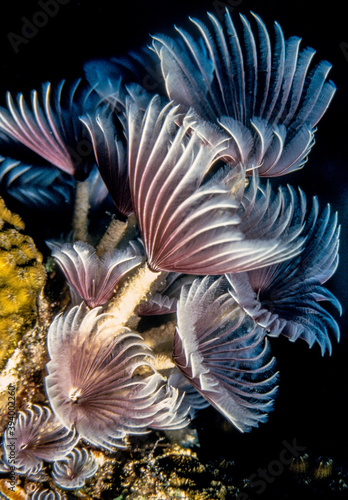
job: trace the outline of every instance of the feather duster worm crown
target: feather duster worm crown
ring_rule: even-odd
[[[88,138],[78,117],[81,110],[93,104],[93,92],[87,88],[82,89],[79,80],[66,91],[66,85],[63,80],[56,88],[52,89],[52,85],[48,83],[43,85],[41,99],[39,93],[34,90],[31,95],[31,108],[26,104],[23,94],[18,94],[16,104],[9,91],[7,95],[7,108],[0,108],[0,129],[6,142],[10,140],[23,145],[43,159],[67,173],[82,178],[88,174],[94,160],[90,154],[81,154],[83,145],[90,153],[93,149],[87,144]]]
[[[48,333],[48,351],[51,359],[47,366],[48,374],[45,380],[47,394],[52,408],[60,421],[68,428],[75,427],[79,435],[95,445],[111,449],[124,446],[123,439],[127,434],[140,434],[146,432],[147,427],[174,428],[186,425],[185,415],[171,411],[177,403],[178,392],[165,387],[164,380],[150,365],[151,353],[139,335],[125,329],[119,330],[117,323],[112,315],[99,315],[99,307],[87,312],[85,306],[73,307],[66,315],[58,316],[52,324]]]
[[[68,281],[73,301],[75,305],[84,300],[88,306],[92,308],[104,304],[111,298],[118,283],[128,272],[144,261],[139,249],[135,243],[130,243],[126,250],[122,251],[117,249],[107,254],[100,258],[96,255],[95,249],[90,245],[84,242],[65,243],[61,245],[54,242],[46,242],[52,250],[52,256],[56,259],[64,273]]]
[[[50,462],[63,459],[74,447],[78,440],[74,429],[70,431],[63,426],[52,413],[51,408],[34,405],[29,409],[19,412],[14,427],[8,427],[3,439],[3,447],[5,451],[5,460],[9,461],[10,443],[15,443],[15,458],[17,471],[21,473],[38,472],[43,465],[43,461]]]
[[[30,497],[30,500],[64,500],[64,496],[62,496],[59,492],[55,490],[56,491],[45,489],[41,490],[37,489]]]
[[[85,480],[95,475],[98,469],[98,463],[92,452],[84,448],[80,449],[74,448],[67,456],[64,460],[53,463],[53,472],[52,474],[55,481],[62,489],[71,489],[80,488],[85,484]]]
[[[281,194],[273,200],[270,190],[262,191],[255,176],[250,190],[244,192],[245,182],[245,169],[241,166],[234,168],[232,172],[223,169],[205,183],[205,177],[214,162],[226,152],[226,134],[217,134],[215,147],[203,143],[200,134],[201,127],[192,118],[190,114],[186,115],[181,126],[177,127],[177,109],[167,105],[163,107],[159,98],[155,95],[144,112],[131,102],[127,108],[128,119],[130,188],[134,210],[143,240],[149,265],[155,271],[166,271],[196,274],[222,274],[226,272],[237,272],[266,265],[269,260],[282,261],[301,251],[300,227],[292,227],[292,207],[284,207]]]
[[[223,25],[209,13],[209,26],[196,19],[190,19],[197,31],[192,34],[177,27],[178,37],[172,38],[160,34],[153,38],[153,47],[159,58],[168,96],[184,110],[192,107],[204,120],[221,125],[231,136],[230,154],[236,163],[241,161],[250,168],[258,167],[259,176],[277,176],[301,168],[313,143],[314,128],[325,112],[335,92],[336,86],[326,79],[331,66],[326,60],[311,69],[311,61],[315,52],[311,47],[300,50],[300,38],[292,37],[285,41],[283,33],[278,23],[274,25],[275,36],[273,45],[266,27],[260,18],[254,15],[255,30],[245,16],[240,16],[241,26],[240,37],[227,8]]]
[[[1,191],[6,192],[7,198],[19,202],[23,205],[37,211],[43,210],[54,213],[63,206],[72,209],[72,204],[74,187],[74,183],[70,176],[65,174],[60,170],[51,166],[40,167],[33,165],[28,165],[9,158],[0,158],[0,187]]]
[[[224,278],[217,279],[206,277],[202,280],[196,279],[190,287],[183,287],[177,309],[178,324],[174,341],[173,355],[175,363],[182,373],[202,395],[240,430],[245,431],[265,420],[268,412],[271,408],[276,389],[276,375],[274,371],[274,359],[270,358],[268,345],[265,340],[262,328],[245,315],[243,311],[223,289]]]
[[[317,342],[323,355],[327,350],[331,355],[332,347],[329,335],[330,330],[338,341],[340,336],[338,324],[333,318],[319,303],[326,300],[330,302],[341,312],[341,306],[339,302],[327,289],[322,286],[334,273],[338,264],[339,228],[337,224],[337,215],[331,215],[330,205],[319,215],[318,200],[313,198],[313,207],[303,233],[306,238],[305,246],[300,255],[283,263],[244,273],[229,275],[227,277],[232,286],[230,293],[249,315],[265,328],[270,336],[286,335],[292,342],[301,337],[311,346]],[[302,201],[305,210],[305,198],[301,192]]]
[[[115,117],[115,113],[106,106],[101,106],[96,109],[94,115],[90,114],[85,115],[80,118],[86,127],[91,137],[97,164],[102,177],[107,186],[119,213],[127,217],[133,213],[133,208],[130,194],[127,151],[127,142],[122,131],[121,123],[115,126],[120,121]]]
[[[250,20],[241,14],[239,26],[233,22],[228,8],[222,24],[209,13],[207,25],[197,19],[191,19],[193,29],[189,31],[176,27],[176,36],[158,34],[153,37],[152,46],[153,53],[146,47],[137,53],[132,51],[127,58],[114,58],[102,61],[91,61],[85,65],[86,77],[101,96],[111,102],[124,101],[127,87],[131,82],[136,82],[147,88],[147,81],[155,76],[156,84],[151,86],[178,105],[183,114],[191,108],[206,122],[218,125],[230,135],[229,153],[232,165],[241,162],[250,170],[257,168],[260,175],[270,177],[282,175],[302,167],[313,144],[315,128],[329,106],[336,89],[332,81],[326,81],[332,65],[324,60],[314,66],[312,62],[315,51],[309,47],[301,49],[301,39],[294,36],[286,40],[279,24],[275,23],[273,40],[262,20],[254,13]],[[206,138],[209,143],[211,137],[208,131]]]

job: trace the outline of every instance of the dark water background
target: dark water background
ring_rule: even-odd
[[[38,1],[15,2],[3,4],[0,19],[0,52],[1,56],[0,103],[4,103],[5,90],[20,91],[39,87],[42,81],[78,77],[84,61],[99,56],[121,55],[150,41],[149,34],[169,31],[174,24],[184,25],[189,15],[204,19],[207,10],[216,15],[224,2],[183,0],[142,2],[138,0],[130,0],[121,2],[101,0],[93,2],[70,0],[26,43],[20,44],[16,54],[8,38],[9,31],[20,35],[23,24],[23,16],[30,19],[41,9]],[[340,320],[342,339],[339,344],[333,342],[333,355],[322,358],[318,348],[308,349],[307,344],[300,342],[292,344],[285,340],[275,340],[272,345],[280,371],[280,383],[279,396],[269,422],[245,436],[231,429],[224,430],[223,420],[213,411],[204,412],[197,420],[202,452],[208,457],[221,455],[236,460],[244,466],[248,475],[278,456],[283,447],[283,440],[290,442],[295,438],[310,456],[333,458],[335,464],[348,470],[347,398],[348,368],[348,342],[347,317],[346,312]],[[248,14],[250,10],[260,15],[272,33],[272,22],[277,19],[283,29],[286,38],[294,34],[303,38],[302,47],[309,45],[317,50],[316,61],[327,58],[333,65],[331,77],[338,87],[337,93],[316,134],[316,143],[303,170],[282,178],[280,182],[300,186],[308,196],[318,195],[321,207],[330,202],[334,211],[338,210],[342,230],[340,267],[327,286],[340,300],[345,311],[348,303],[347,291],[348,159],[348,4],[338,0],[320,2],[312,0],[294,1],[247,0],[231,1],[225,4],[234,8],[234,13]]]

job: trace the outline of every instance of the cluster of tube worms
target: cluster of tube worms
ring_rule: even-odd
[[[18,413],[15,433],[16,473],[43,483],[47,480],[47,463],[53,479],[61,489],[78,489],[98,471],[92,448],[114,451],[127,445],[127,437],[155,430],[183,429],[199,410],[211,404],[241,431],[247,431],[266,420],[277,392],[276,360],[272,356],[270,338],[285,335],[292,341],[303,339],[311,347],[317,342],[323,354],[332,350],[331,337],[339,338],[339,326],[321,304],[328,300],[340,311],[339,301],[323,286],[335,271],[338,263],[339,225],[329,206],[321,211],[316,196],[308,206],[305,193],[290,186],[274,188],[271,179],[302,168],[313,145],[315,129],[334,95],[335,85],[326,79],[331,65],[324,60],[313,66],[313,48],[300,48],[300,38],[285,39],[281,28],[275,23],[273,40],[259,16],[240,17],[238,31],[227,10],[223,24],[209,14],[207,24],[192,18],[190,31],[178,28],[172,36],[154,35],[151,46],[119,58],[87,62],[80,82],[43,85],[41,92],[32,91],[30,104],[21,93],[16,99],[7,93],[7,108],[0,108],[0,191],[7,202],[35,218],[41,211],[52,215],[66,232],[61,236],[50,223],[40,229],[47,237],[47,246],[69,285],[70,303],[54,318],[47,332],[46,405],[34,404]],[[170,320],[157,336],[137,332],[142,316],[169,315]],[[9,472],[9,430],[4,432],[2,472]],[[150,92],[146,84],[149,66],[157,76],[156,93]],[[60,493],[40,489],[31,498],[55,498]]]

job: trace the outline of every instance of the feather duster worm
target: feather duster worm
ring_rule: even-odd
[[[300,251],[302,239],[298,238],[302,227],[291,228],[292,207],[285,207],[281,195],[273,199],[269,189],[261,190],[255,177],[250,190],[244,193],[245,173],[242,167],[227,171],[222,169],[206,183],[204,178],[215,160],[222,155],[226,147],[226,136],[222,135],[214,147],[202,143],[192,116],[186,115],[180,128],[175,125],[178,118],[177,108],[162,105],[157,95],[151,101],[145,113],[132,103],[128,107],[129,165],[130,184],[133,206],[146,251],[149,267],[155,271],[165,271],[195,274],[223,274],[228,268],[230,273],[267,265],[268,260],[281,261]]]
[[[123,215],[127,217],[133,213],[133,209],[130,195],[128,173],[127,144],[122,131],[117,132],[112,112],[106,107],[100,109],[98,108],[94,117],[87,115],[81,118],[90,133],[96,159],[99,170],[107,186],[118,211]]]
[[[266,420],[268,411],[272,408],[272,401],[276,391],[276,375],[274,371],[274,358],[270,358],[268,345],[262,328],[249,318],[224,289],[224,278],[205,277],[194,281],[191,287],[183,287],[177,310],[177,327],[174,340],[173,357],[176,366],[208,402],[216,408],[241,431],[246,431]]]
[[[94,162],[91,145],[78,116],[87,108],[93,105],[93,92],[88,88],[83,90],[78,80],[67,92],[65,83],[63,80],[54,90],[49,82],[42,86],[42,96],[35,89],[31,95],[31,107],[26,104],[23,94],[18,94],[16,103],[10,93],[7,93],[7,108],[0,108],[0,130],[5,138],[25,146],[45,160],[63,171],[80,179],[85,178]]]
[[[51,462],[62,459],[73,449],[76,444],[78,439],[74,430],[69,431],[56,419],[49,408],[34,405],[30,408],[19,412],[14,427],[8,427],[3,438],[3,447],[5,451],[5,461],[9,464],[13,464],[13,457],[15,457],[15,465],[17,472],[24,474],[38,473],[44,462]]]
[[[204,409],[210,406],[210,402],[206,400],[200,392],[192,385],[191,381],[187,379],[179,369],[176,366],[171,372],[168,378],[168,384],[175,388],[179,390],[180,394],[184,396],[182,400],[182,406],[187,408],[189,412],[190,418],[193,419],[196,415],[199,410]]]
[[[144,299],[161,271],[205,275],[214,275],[239,272],[261,267],[285,260],[299,253],[303,242],[301,237],[302,225],[293,222],[293,205],[286,206],[286,199],[281,191],[274,196],[269,185],[263,190],[256,176],[245,191],[245,170],[241,165],[234,168],[220,168],[214,176],[210,172],[211,167],[226,150],[226,134],[215,133],[215,146],[205,143],[201,137],[202,124],[195,121],[190,113],[185,116],[181,126],[176,125],[179,116],[175,107],[164,105],[160,97],[155,95],[144,112],[131,97],[126,104],[130,191],[135,215],[144,245],[147,261],[139,271],[128,290],[118,295],[109,310],[118,317],[121,324],[125,324],[134,313],[140,300]]]
[[[62,245],[52,242],[46,242],[52,251],[52,255],[57,261],[64,273],[68,281],[74,306],[84,300],[90,308],[105,304],[111,298],[118,283],[128,272],[140,264],[143,260],[140,250],[132,241],[124,251],[116,249],[100,258],[96,255],[95,249],[89,244],[82,242],[67,243]]]
[[[36,166],[27,165],[9,158],[0,160],[0,193],[5,197],[18,202],[26,207],[38,211],[42,210],[51,212],[59,210],[61,211],[63,206],[72,208],[74,185],[73,179],[56,168],[48,166],[44,168]]]
[[[42,159],[50,165],[54,165],[64,172],[73,176],[79,181],[86,179],[95,163],[92,145],[84,127],[79,119],[79,115],[96,106],[95,99],[98,95],[88,86],[83,88],[79,80],[67,90],[64,80],[53,89],[50,82],[43,85],[41,95],[35,90],[31,93],[31,105],[27,104],[22,93],[17,96],[17,102],[7,92],[7,108],[0,108],[0,133],[3,140],[1,144],[2,151],[7,151],[6,155],[21,160],[34,152],[33,163],[42,164]],[[89,208],[88,198],[89,192],[88,183],[76,182],[75,203],[76,208],[73,219],[73,224],[77,239],[86,240],[88,223],[87,217]]]
[[[52,409],[62,423],[68,428],[75,427],[79,435],[94,445],[110,449],[125,446],[123,440],[127,434],[140,434],[146,432],[147,427],[162,428],[179,428],[187,424],[184,414],[175,414],[179,396],[177,392],[165,388],[164,379],[150,366],[151,353],[142,340],[140,336],[124,328],[119,331],[114,316],[99,313],[99,307],[87,312],[83,305],[72,308],[67,314],[56,317],[48,332],[48,350],[50,358],[47,368],[49,374],[45,380],[46,390]]]
[[[318,201],[314,197],[312,210],[305,227],[304,234],[306,240],[304,248],[301,254],[283,263],[239,274],[226,275],[232,287],[231,294],[244,310],[272,336],[286,335],[292,341],[302,337],[311,347],[316,341],[319,345],[323,355],[327,349],[330,354],[332,350],[329,331],[339,340],[339,328],[336,322],[332,317],[318,302],[328,300],[341,312],[341,307],[338,301],[327,289],[322,286],[335,272],[338,262],[339,230],[337,223],[337,215],[331,215],[330,205],[319,215]],[[303,215],[305,208],[305,196],[300,192],[303,208]]]
[[[30,500],[64,500],[65,496],[62,496],[58,491],[45,489],[41,490],[37,489],[30,497]]]
[[[225,21],[222,26],[213,15],[209,14],[210,27],[195,19],[190,19],[198,31],[196,37],[177,27],[178,37],[172,38],[162,35],[153,36],[153,47],[159,57],[168,97],[178,105],[183,113],[192,107],[204,120],[214,124],[219,123],[232,137],[229,152],[233,163],[243,162],[250,169],[257,167],[260,176],[277,176],[298,169],[303,165],[313,143],[314,128],[325,112],[335,92],[335,85],[326,79],[331,65],[324,60],[311,69],[311,61],[315,52],[311,47],[300,50],[300,38],[291,36],[286,42],[279,24],[275,23],[275,35],[273,45],[263,21],[255,15],[256,30],[252,29],[251,23],[241,14],[241,32],[240,37],[226,8]]]
[[[115,124],[116,118],[113,119],[113,112],[107,107],[96,109],[95,116],[87,115],[80,118],[87,128],[90,134],[98,167],[102,177],[105,183],[108,187],[113,200],[119,213],[126,217],[132,214],[133,210],[130,193],[128,174],[127,144],[120,123],[117,131]]]
[[[67,456],[64,460],[54,463],[53,468],[52,475],[56,483],[63,489],[71,489],[80,488],[85,484],[85,480],[95,475],[98,469],[98,463],[92,452],[84,448],[80,449],[74,448]]]

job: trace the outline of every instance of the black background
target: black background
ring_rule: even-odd
[[[188,16],[200,17],[203,21],[207,10],[218,16],[224,2],[183,0],[172,2],[157,1],[145,2],[130,0],[123,2],[100,0],[93,2],[69,1],[26,43],[19,44],[17,55],[7,36],[10,32],[20,35],[23,25],[23,15],[30,20],[41,9],[37,1],[13,2],[10,7],[3,3],[0,24],[0,52],[1,56],[0,103],[4,104],[5,90],[18,91],[39,88],[42,81],[74,78],[80,75],[84,61],[101,56],[121,55],[151,41],[149,35],[158,32],[169,32],[174,24],[185,25]],[[212,411],[205,412],[197,421],[201,439],[201,451],[209,456],[221,454],[244,463],[248,474],[279,455],[283,440],[291,441],[295,437],[310,456],[333,458],[336,465],[348,469],[347,447],[348,443],[346,407],[347,403],[348,361],[347,316],[340,318],[342,341],[338,344],[333,340],[333,355],[322,358],[316,345],[310,351],[304,342],[292,344],[284,339],[275,339],[271,346],[278,359],[280,374],[279,396],[268,422],[245,436],[223,424],[223,420]],[[333,65],[330,77],[336,84],[338,89],[331,106],[318,127],[315,145],[303,170],[280,179],[283,184],[289,183],[304,190],[309,198],[316,193],[323,208],[329,201],[334,211],[338,209],[342,232],[340,267],[327,287],[340,299],[345,310],[347,305],[347,286],[348,168],[348,8],[343,1],[318,2],[313,0],[295,1],[245,0],[239,1],[226,2],[233,14],[255,12],[263,19],[271,34],[273,21],[278,21],[287,37],[294,35],[302,37],[302,47],[308,45],[317,49],[316,61],[327,58]],[[342,49],[346,43],[346,56]]]

